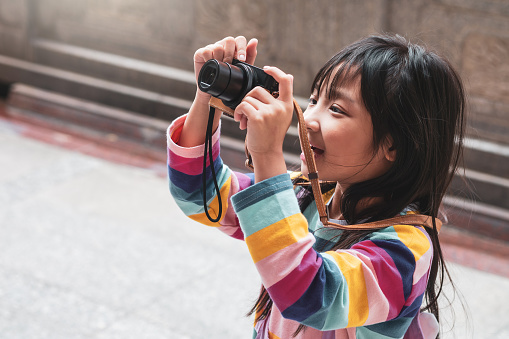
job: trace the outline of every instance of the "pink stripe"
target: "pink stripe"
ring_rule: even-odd
[[[241,232],[239,221],[231,203],[229,203],[231,200],[231,196],[239,191],[239,177],[244,177],[246,176],[240,173],[231,172],[230,176],[231,180],[230,188],[227,201],[222,204],[227,207],[226,208],[224,217],[220,222],[221,225],[220,230],[233,237],[239,239],[245,239],[242,230]],[[242,179],[243,182],[246,179]]]
[[[237,177],[239,184],[239,191],[241,191],[246,188],[250,186],[251,186],[251,178],[248,176],[242,173],[238,172],[233,172],[236,177]]]
[[[267,289],[271,297],[281,312],[283,312],[300,298],[308,288],[315,277],[322,263],[322,258],[318,256],[316,252],[311,247],[304,256],[300,264],[288,275],[277,283],[268,288]]]
[[[189,175],[200,175],[203,171],[203,153],[198,157],[181,156],[175,153],[174,153],[172,149],[168,149],[168,157],[170,165],[173,169]],[[215,162],[219,154],[219,143],[216,143],[213,147],[213,156]],[[207,155],[207,167],[210,163],[209,158]]]
[[[199,145],[194,147],[181,147],[172,139],[172,135],[177,131],[182,128],[183,125],[187,116],[188,115],[184,115],[173,121],[169,128],[167,132],[167,144],[169,149],[176,154],[183,157],[192,158],[196,158],[203,157],[204,149],[204,144]],[[212,137],[212,141],[215,146],[218,142],[220,136],[221,122],[218,128]]]
[[[428,271],[431,266],[431,262],[433,254],[433,248],[431,245],[427,252],[424,253],[419,259],[416,263],[416,265],[413,277],[413,281],[418,281],[423,275],[427,274]]]
[[[241,229],[242,228],[238,227],[235,233],[231,235],[234,238],[240,240],[244,240],[244,234]]]
[[[394,262],[388,253],[374,244],[372,241],[367,240],[353,246],[352,249],[363,251],[370,259],[377,277],[384,277],[378,281],[378,282],[383,294],[384,294],[389,302],[389,310],[387,320],[392,319],[398,315],[401,308],[405,302],[403,290],[403,286],[399,272]]]
[[[262,277],[262,284],[267,288],[269,288],[289,274],[300,264],[302,259],[312,246],[315,241],[314,237],[310,234],[309,235],[295,243],[292,244],[263,259],[256,263],[256,267]]]
[[[384,321],[386,320],[389,313],[389,303],[379,286],[379,282],[374,268],[369,257],[361,250],[354,251],[350,250],[345,251],[358,258],[363,264],[362,265],[367,292],[369,315],[364,325],[368,325]]]
[[[405,305],[405,306],[409,306],[414,302],[416,298],[423,294],[425,292],[428,280],[428,275],[424,275],[418,282],[413,285],[411,294],[410,295]]]
[[[416,266],[413,277],[413,281],[418,281],[425,274],[427,274],[431,266],[431,261],[433,257],[433,247],[431,239],[426,231],[421,227],[417,227],[426,237],[430,245],[429,249],[422,255],[416,263]]]
[[[329,331],[326,331],[322,332],[322,334],[321,339],[336,339],[335,331],[333,330]]]

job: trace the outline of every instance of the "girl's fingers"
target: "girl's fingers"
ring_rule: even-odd
[[[243,130],[247,129],[247,120],[248,120],[246,116],[244,115],[242,115],[239,125],[239,127],[242,131]]]
[[[245,62],[246,60],[246,54],[247,42],[245,37],[243,36],[239,36],[235,38],[236,48],[236,58],[241,61]]]
[[[239,104],[234,112],[234,120],[238,122],[239,122],[239,127],[242,131],[243,130],[247,128],[247,125],[248,117],[252,115],[252,114],[256,114],[257,110],[251,103],[252,102],[244,101],[240,104]]]
[[[217,60],[229,63],[232,63],[234,57],[238,59],[238,60],[253,64],[257,54],[257,50],[258,40],[254,38],[248,42],[244,36],[239,36],[235,38],[231,37],[227,37],[215,43],[199,49],[195,54],[195,61],[204,62],[213,58]],[[200,55],[202,60],[198,60],[197,55]]]
[[[208,45],[208,46],[198,49],[195,53],[194,57],[194,61],[197,62],[201,63],[205,62],[213,57],[213,45]]]
[[[224,49],[224,55],[222,59],[216,59],[222,61],[229,63],[231,63],[235,55],[236,46],[236,42],[234,38],[232,37],[227,37],[220,41],[220,43]]]
[[[214,59],[222,61],[225,56],[225,51],[224,47],[220,44],[218,44],[216,43],[213,47],[213,59]]]
[[[257,50],[258,40],[254,38],[248,42],[246,49],[246,62],[252,65],[254,62],[256,58],[257,54]]]
[[[243,102],[245,102],[249,104],[255,108],[256,109],[260,109],[262,103],[268,103],[267,101],[267,97],[263,95],[263,93],[257,94],[258,90],[252,90],[249,94],[244,97]],[[258,88],[262,90],[259,92],[264,92],[271,98],[273,97],[265,90],[260,88]]]
[[[241,119],[243,115],[243,114],[240,109],[235,109],[233,119],[234,117],[234,121],[239,122]]]
[[[291,101],[293,98],[293,76],[285,73],[276,67],[265,66],[263,70],[268,74],[272,76],[279,84],[279,99],[283,101]]]

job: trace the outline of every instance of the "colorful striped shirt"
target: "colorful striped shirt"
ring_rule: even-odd
[[[299,188],[294,188],[289,174],[280,175],[255,184],[252,176],[235,172],[222,163],[219,153],[219,129],[213,135],[213,164],[207,163],[206,177],[210,179],[211,173],[210,166],[214,166],[222,200],[223,216],[218,223],[211,223],[204,214],[202,192],[203,145],[190,148],[179,147],[178,142],[186,116],[182,116],[173,122],[168,131],[168,166],[170,191],[182,211],[192,219],[214,227],[237,239],[244,239],[263,283],[273,301],[269,317],[255,324],[253,338],[290,339],[300,324],[308,326],[296,338],[435,338],[438,332],[438,323],[432,314],[420,312],[427,283],[433,252],[431,241],[423,227],[396,225],[375,231],[348,249],[331,250],[331,243],[340,236],[340,230],[322,227],[314,202],[301,212],[298,202]],[[208,213],[213,217],[217,216],[218,202],[212,180],[207,180]]]

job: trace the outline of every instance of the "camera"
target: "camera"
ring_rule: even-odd
[[[271,76],[266,73],[261,69],[252,65],[233,59],[232,64],[227,63],[212,59],[203,64],[198,77],[198,86],[200,90],[222,100],[224,105],[234,110],[241,102],[247,93],[257,86],[261,86],[273,94],[278,91],[278,82]]]

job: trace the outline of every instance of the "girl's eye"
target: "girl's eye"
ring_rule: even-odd
[[[308,101],[309,105],[316,105],[317,101],[317,100],[312,97],[308,99],[310,100]]]
[[[336,105],[332,105],[330,108],[331,111],[338,114],[345,114],[345,113],[340,107]]]

